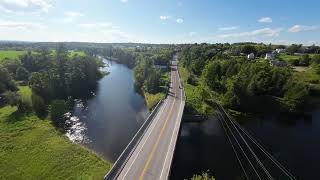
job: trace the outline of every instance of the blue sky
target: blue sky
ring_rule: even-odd
[[[302,43],[307,44],[320,44],[320,0],[314,0],[305,1],[299,0],[272,0],[266,1],[252,0],[139,0],[0,0],[0,40],[46,41],[75,41],[98,42],[133,42],[156,43],[182,43],[207,42],[211,43],[222,42],[238,42],[249,41],[282,44]]]

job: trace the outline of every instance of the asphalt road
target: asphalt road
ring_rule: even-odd
[[[180,84],[180,80],[177,69],[176,61],[173,61],[171,68],[171,86],[168,97],[165,100],[162,106],[150,124],[149,127],[144,134],[140,142],[137,146],[119,175],[117,179],[126,179],[131,180],[140,179],[151,180],[166,179],[169,175],[170,167],[181,122],[181,118],[184,106],[183,94],[183,90],[179,88]]]

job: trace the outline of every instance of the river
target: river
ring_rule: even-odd
[[[133,71],[125,66],[117,63],[105,60],[105,62],[110,66],[103,69],[111,73],[99,81],[98,88],[95,96],[84,103],[80,102],[76,105],[71,120],[73,124],[72,128],[68,131],[67,136],[73,141],[81,144],[85,146],[99,154],[107,160],[114,162],[142,124],[148,113],[143,97],[135,91],[134,86]],[[317,162],[320,162],[320,110],[311,112],[312,117],[307,119],[291,119],[289,121],[282,121],[274,116],[268,116],[261,118],[254,118],[242,124],[244,128],[266,146],[269,151],[299,179],[318,179],[317,171],[320,167]],[[227,141],[223,131],[216,119],[212,118],[202,123],[183,123],[175,154],[171,175],[171,179],[179,179],[190,178],[193,174],[203,172],[208,170],[218,179],[226,180],[235,179],[241,175],[241,171],[231,148]]]
[[[98,88],[95,96],[85,103],[78,102],[75,107],[72,120],[74,121],[71,129],[67,132],[67,136],[73,141],[77,142],[85,146],[103,156],[106,160],[114,162],[126,146],[147,117],[148,111],[143,97],[135,91],[134,86],[133,71],[125,66],[108,60],[103,60],[108,66],[102,70],[110,72],[110,74],[102,78],[98,83]]]

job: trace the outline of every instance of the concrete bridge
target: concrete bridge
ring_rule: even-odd
[[[151,180],[168,179],[170,172],[172,162],[176,144],[178,137],[182,119],[182,116],[185,104],[185,98],[184,93],[177,68],[177,62],[175,56],[171,66],[171,82],[169,91],[167,96],[164,100],[160,101],[151,113],[142,126],[122,153],[110,171],[105,177],[106,180],[115,180],[113,179],[129,180],[142,179]]]

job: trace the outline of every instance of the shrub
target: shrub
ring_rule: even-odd
[[[64,114],[67,113],[68,109],[67,104],[64,100],[55,100],[51,103],[51,107],[50,111],[51,115],[51,119],[53,123],[56,127],[63,128],[64,128],[65,122]]]
[[[32,93],[31,97],[32,103],[32,107],[35,112],[36,113],[38,117],[43,118],[46,116],[47,112],[47,108],[45,103],[42,97],[39,96],[34,93]]]

